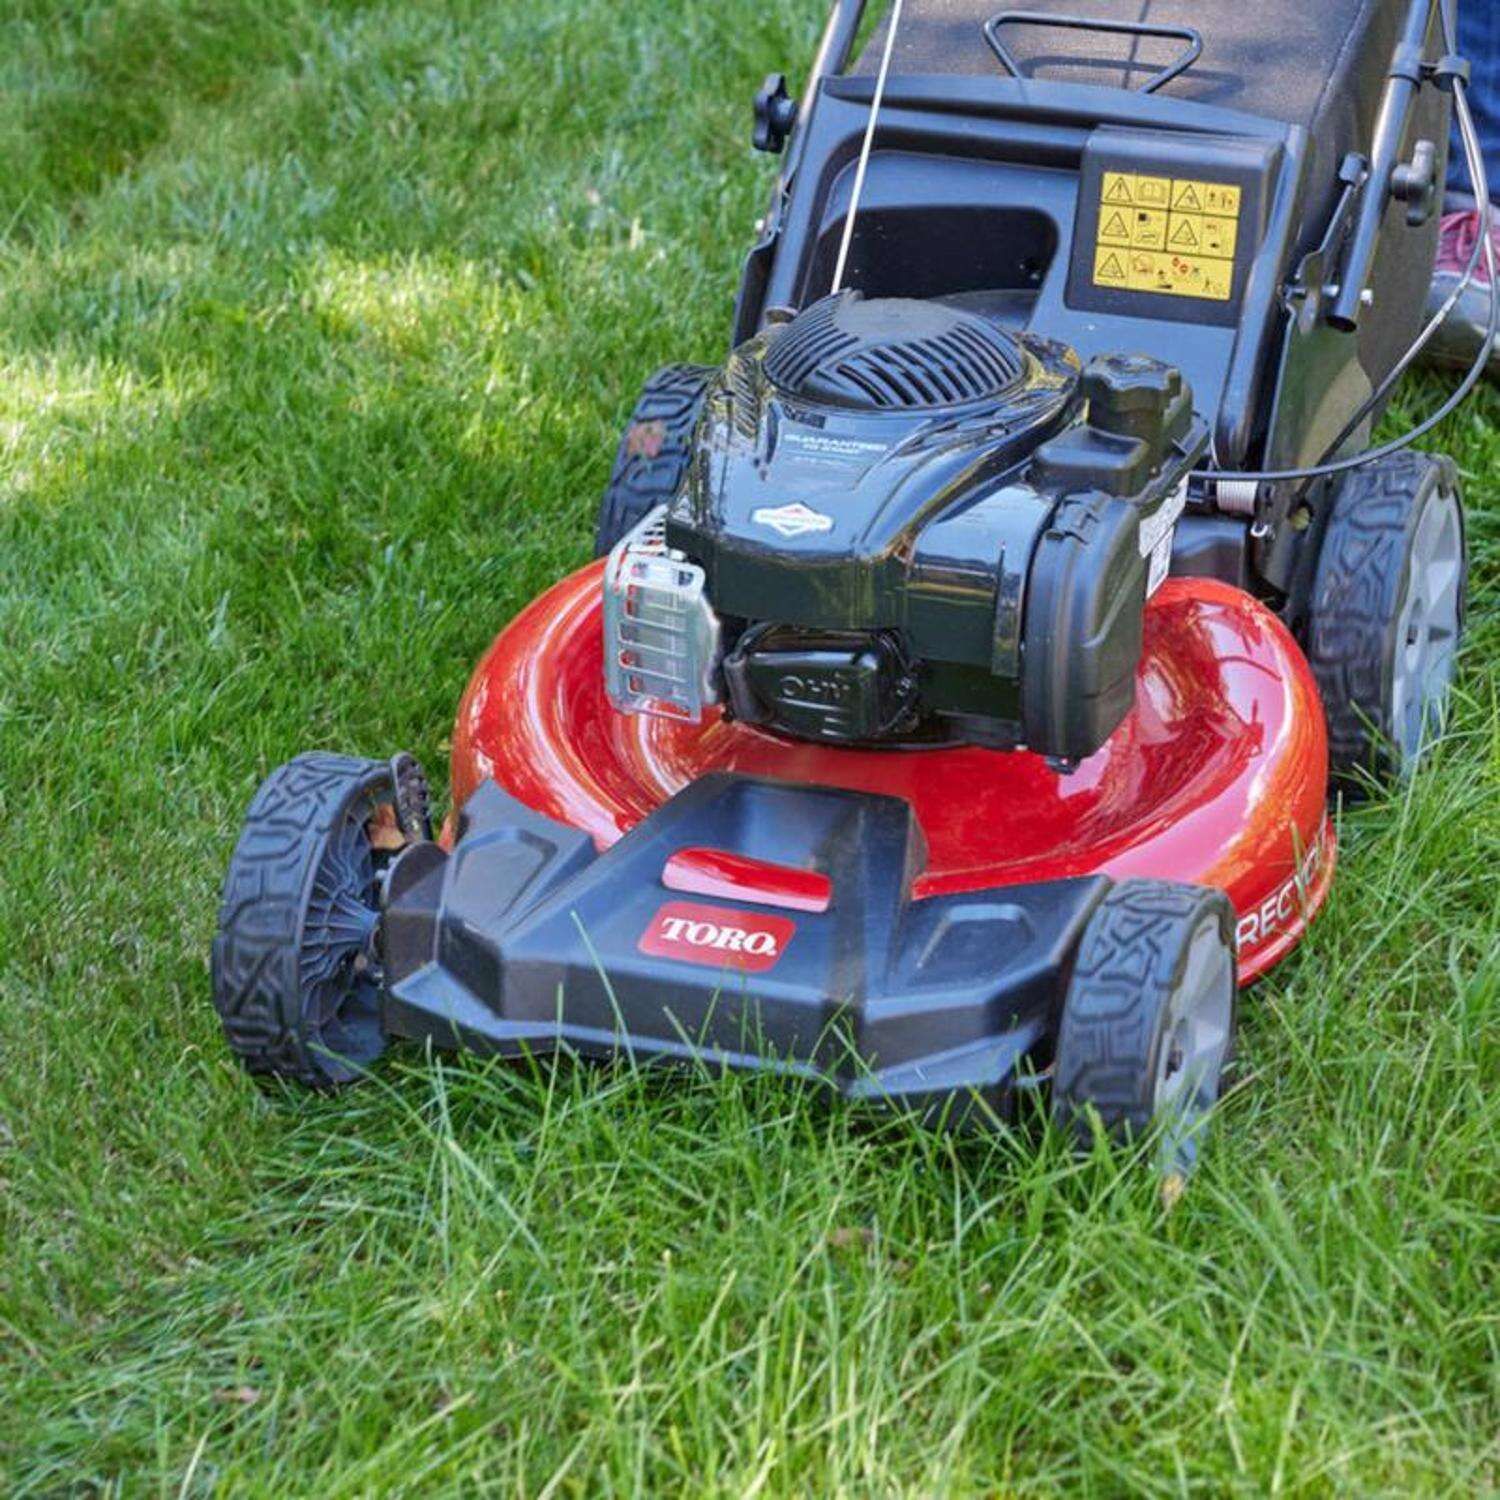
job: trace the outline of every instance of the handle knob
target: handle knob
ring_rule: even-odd
[[[754,100],[754,124],[753,142],[756,150],[780,155],[797,120],[799,105],[789,94],[785,74],[776,73],[768,76]]]

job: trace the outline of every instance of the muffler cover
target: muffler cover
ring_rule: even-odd
[[[607,562],[604,578],[604,657],[606,688],[619,711],[701,722],[705,708],[718,702],[716,673],[720,652],[720,624],[706,597],[704,570],[665,545],[665,507],[657,508],[615,546]]]

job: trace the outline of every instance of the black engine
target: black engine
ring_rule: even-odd
[[[971,742],[1077,760],[1100,748],[1132,705],[1145,599],[1165,575],[1189,474],[1208,442],[1180,373],[1148,357],[1109,357],[1081,369],[1072,351],[949,303],[861,297],[842,292],[738,348],[709,390],[686,480],[664,517],[658,512],[616,548],[607,573],[607,669],[612,697],[623,709],[692,715],[716,700],[733,716],[797,738],[855,744]]]

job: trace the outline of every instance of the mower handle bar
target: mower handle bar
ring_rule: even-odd
[[[809,81],[809,94],[824,77],[841,74],[847,65],[869,0],[836,0],[828,19],[818,50]]]
[[[1424,59],[1434,0],[1412,0],[1387,78],[1358,210],[1328,321],[1333,327],[1349,333],[1357,328],[1408,125],[1424,80]]]
[[[1010,74],[1020,80],[1023,76],[1020,65],[998,36],[1002,27],[1024,25],[1041,28],[1097,32],[1182,41],[1187,44],[1182,54],[1139,86],[1139,92],[1152,93],[1186,72],[1201,57],[1204,46],[1201,33],[1191,26],[1092,18],[1061,14],[1045,14],[1023,9],[999,13],[984,24],[984,35],[994,53]],[[1126,62],[1125,67],[1134,68],[1134,62]]]
[[[1024,24],[1178,40],[1186,43],[1185,53],[1140,86],[1141,92],[1154,92],[1189,69],[1201,57],[1204,45],[1201,33],[1194,27],[1045,14],[1027,10],[1011,10],[996,15],[984,24],[983,31],[989,45],[1011,76],[1022,77],[1017,61],[997,35],[1003,26]],[[808,83],[809,95],[825,77],[841,74],[848,64],[869,0],[835,0],[823,33]]]

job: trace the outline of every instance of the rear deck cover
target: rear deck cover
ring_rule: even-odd
[[[1390,0],[1139,0],[1034,0],[1028,5],[1008,7],[999,0],[906,0],[892,64],[897,74],[1003,74],[1002,66],[984,38],[983,23],[1006,10],[1196,28],[1203,35],[1204,54],[1188,73],[1165,86],[1162,95],[1240,111],[1303,127],[1343,144],[1356,133],[1356,121],[1372,119],[1405,7]],[[1182,50],[1181,42],[1016,23],[1003,28],[1002,39],[1028,78],[1135,89]],[[883,23],[852,71],[875,72],[886,41]]]

